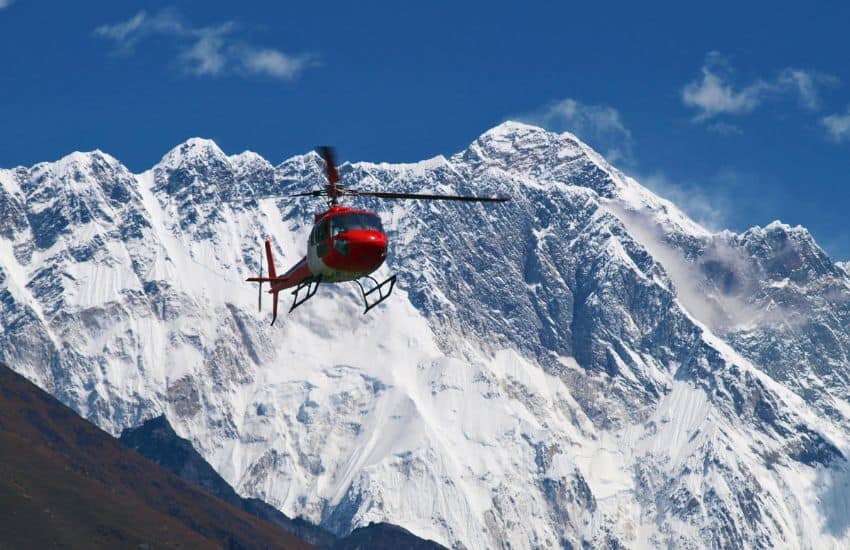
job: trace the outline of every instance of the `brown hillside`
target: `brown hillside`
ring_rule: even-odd
[[[274,525],[252,516],[204,492],[144,458],[90,423],[19,375],[0,364],[0,548],[35,548],[58,547],[85,548],[306,548],[312,547]]]

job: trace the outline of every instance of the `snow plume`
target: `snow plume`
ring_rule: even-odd
[[[833,84],[837,81],[834,76],[797,68],[785,68],[774,78],[765,80],[760,78],[747,85],[741,86],[736,84],[733,79],[733,71],[728,59],[715,50],[706,56],[706,60],[701,69],[701,77],[685,85],[681,92],[681,97],[684,104],[697,110],[694,121],[703,122],[721,115],[739,115],[752,112],[767,100],[776,97],[796,97],[804,109],[815,110],[820,106],[820,87]]]
[[[653,258],[659,262],[675,285],[679,300],[691,315],[705,325],[713,328],[719,325],[722,317],[722,311],[719,305],[706,297],[698,282],[701,277],[697,275],[697,268],[685,259],[680,251],[666,244],[661,229],[642,213],[629,209],[628,205],[612,200],[607,206],[623,223],[627,229],[647,250]]]
[[[669,200],[675,204],[697,223],[713,231],[717,231],[728,226],[728,221],[730,217],[731,205],[724,195],[717,193],[710,197],[705,190],[707,186],[694,183],[673,183],[665,174],[658,172],[653,174],[637,177],[640,182],[660,196]]]
[[[636,211],[632,206],[620,201],[614,200],[607,203],[607,208],[620,219],[628,230],[662,266],[675,285],[677,297],[689,314],[713,331],[721,333],[745,329],[757,324],[773,326],[791,324],[789,311],[775,303],[769,310],[746,300],[757,291],[759,279],[756,267],[741,249],[732,245],[728,239],[735,234],[728,232],[722,232],[712,236],[704,244],[699,256],[691,258],[686,257],[682,248],[668,244],[666,232],[646,212]]]
[[[307,67],[315,63],[315,56],[308,54],[290,55],[276,49],[256,47],[239,38],[240,27],[231,20],[214,26],[197,27],[187,23],[175,10],[166,9],[153,14],[141,11],[128,20],[109,25],[103,25],[95,29],[95,35],[113,41],[117,53],[127,55],[133,53],[137,44],[156,35],[172,39],[178,48],[177,62],[188,73],[196,76],[257,75],[289,80],[297,78]]]
[[[760,288],[761,278],[757,268],[749,257],[739,248],[730,243],[733,233],[726,232],[716,236],[693,265],[695,269],[690,275],[698,282],[707,298],[719,306],[719,315],[713,320],[715,328],[721,332],[731,330],[747,330],[757,325],[766,326],[792,325],[792,311],[772,301],[769,308],[748,301]]]
[[[631,131],[623,124],[619,111],[609,105],[589,105],[571,98],[566,98],[551,103],[542,108],[532,112],[510,118],[512,119],[543,127],[551,131],[561,132],[568,131],[588,141],[595,147],[603,150],[608,161],[613,163],[619,161],[629,163],[633,160]]]

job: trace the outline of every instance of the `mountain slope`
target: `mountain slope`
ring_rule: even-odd
[[[201,487],[206,491],[237,508],[265,520],[276,524],[301,539],[323,548],[331,548],[339,550],[350,548],[391,549],[400,548],[437,550],[442,547],[432,542],[419,539],[400,527],[384,524],[374,524],[360,528],[347,537],[338,539],[329,533],[300,519],[292,520],[259,499],[245,499],[238,496],[235,492],[192,447],[190,442],[177,436],[164,415],[150,420],[138,427],[124,430],[120,438],[121,442],[185,480]]]
[[[458,154],[405,165],[361,163],[341,166],[342,184],[363,188],[510,195],[512,202],[497,206],[361,201],[381,213],[392,243],[386,271],[399,272],[399,287],[387,304],[363,317],[353,287],[324,285],[312,301],[269,328],[243,278],[257,273],[260,237],[273,234],[279,266],[301,257],[315,203],[278,200],[216,205],[199,199],[301,191],[323,185],[321,160],[312,152],[273,166],[250,152],[227,157],[212,141],[193,139],[173,149],[151,170],[135,176],[102,152],[75,154],[56,162],[0,172],[0,203],[14,215],[0,220],[0,356],[113,434],[162,412],[240,495],[255,497],[342,535],[372,522],[387,521],[444,544],[473,548],[594,545],[803,547],[847,545],[850,520],[841,490],[847,478],[847,326],[849,277],[802,232],[777,224],[740,234],[709,232],[614,168],[571,134],[553,134],[530,126],[508,122],[487,132]]]
[[[0,499],[4,512],[0,527],[0,547],[12,548],[62,546],[97,548],[133,547],[144,545],[160,547],[250,548],[311,548],[308,544],[271,524],[259,520],[199,490],[145,459],[79,417],[72,411],[6,367],[0,364]]]

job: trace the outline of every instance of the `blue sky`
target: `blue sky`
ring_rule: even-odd
[[[274,163],[323,143],[335,144],[342,160],[411,161],[459,151],[482,132],[508,118],[519,118],[557,131],[571,130],[630,173],[712,227],[740,230],[777,219],[807,226],[835,259],[850,259],[850,232],[846,219],[850,197],[850,53],[850,3],[821,1],[815,8],[784,2],[641,3],[633,2],[348,2],[304,3],[243,1],[59,2],[0,0],[0,167],[55,159],[73,150],[104,149],[138,171],[153,165],[171,146],[196,135],[215,139],[228,153],[254,149]]]

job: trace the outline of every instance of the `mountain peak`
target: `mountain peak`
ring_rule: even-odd
[[[842,275],[844,270],[832,262],[807,229],[799,225],[793,227],[777,220],[764,227],[754,227],[749,229],[740,236],[740,240],[743,244],[749,256],[756,258],[765,263],[766,274],[773,280],[788,277],[793,281],[800,283],[813,281],[822,276],[834,277]]]
[[[232,176],[234,172],[231,160],[213,140],[197,137],[193,137],[178,145],[168,152],[154,168],[155,179],[158,187],[163,187],[170,196],[183,192],[188,189],[203,188],[210,184],[217,184]]]
[[[51,170],[55,173],[61,175],[69,172],[87,168],[97,163],[105,163],[112,167],[116,167],[121,165],[117,159],[99,149],[85,152],[75,151],[68,154],[53,162],[42,162],[37,164],[32,167],[33,170]]]
[[[542,144],[565,143],[590,149],[583,141],[574,134],[568,131],[560,132],[553,131],[542,127],[524,122],[512,120],[507,120],[483,133],[476,141],[477,143],[498,142],[514,143],[522,147],[523,143],[535,143]]]
[[[501,157],[505,155],[513,156],[517,154],[538,156],[542,155],[546,157],[547,162],[554,161],[560,164],[565,158],[586,157],[596,165],[608,167],[608,163],[599,155],[572,133],[568,132],[557,133],[538,126],[518,121],[508,120],[488,130],[472,143],[465,153],[482,154],[486,157]]]
[[[770,223],[764,227],[764,230],[770,232],[777,232],[794,233],[802,232],[809,233],[804,227],[800,225],[792,226],[779,220],[775,220]]]
[[[268,171],[273,169],[272,165],[262,156],[252,151],[245,151],[236,155],[232,155],[228,157],[231,165],[236,172],[240,174],[254,170]]]
[[[476,171],[484,172],[495,169],[514,176],[518,176],[525,181],[532,180],[547,185],[557,183],[573,186],[590,188],[603,197],[610,198],[614,196],[617,189],[625,185],[624,178],[600,155],[570,132],[556,133],[540,127],[517,121],[506,121],[484,133],[463,151],[456,154],[450,159],[452,163],[464,164]]]
[[[210,159],[223,160],[227,161],[227,156],[213,140],[205,138],[193,137],[174,147],[163,157],[157,167],[168,169],[176,169],[185,165],[193,165],[199,163],[205,163]]]
[[[812,246],[816,246],[814,239],[810,232],[804,227],[800,225],[792,226],[779,220],[775,220],[764,226],[753,226],[742,234],[742,238],[746,240],[756,238],[756,239],[775,238],[792,238],[798,241],[810,242]]]
[[[230,156],[231,161],[235,163],[242,163],[264,161],[266,160],[263,157],[257,153],[249,150],[247,150],[235,155]]]
[[[533,132],[552,133],[541,127],[518,121],[511,120],[507,120],[493,127],[482,134],[481,137],[495,137],[508,136]]]

